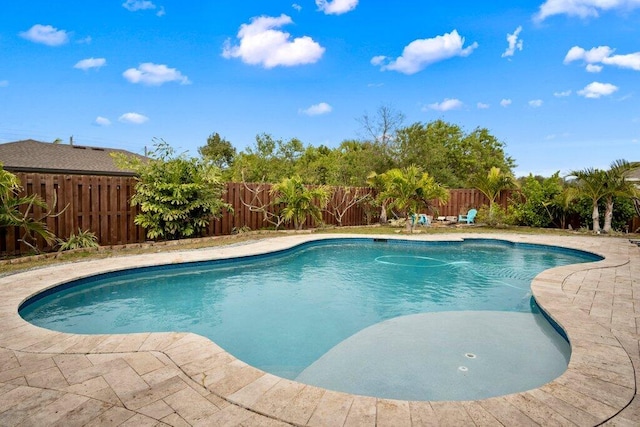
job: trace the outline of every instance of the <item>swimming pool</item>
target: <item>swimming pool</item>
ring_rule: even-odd
[[[65,332],[84,333],[124,333],[146,331],[191,331],[208,337],[237,357],[257,367],[281,376],[336,389],[335,378],[327,378],[321,371],[337,371],[336,362],[350,360],[359,352],[367,358],[360,366],[386,372],[404,359],[396,353],[368,352],[367,347],[384,339],[386,330],[398,337],[400,331],[413,330],[420,335],[404,336],[407,342],[439,343],[429,349],[401,348],[401,341],[385,346],[449,360],[447,342],[470,345],[456,353],[462,360],[449,369],[440,369],[419,361],[411,377],[414,383],[431,383],[430,387],[403,387],[405,372],[390,376],[395,384],[376,384],[378,389],[367,388],[366,381],[361,381],[363,389],[346,391],[383,397],[426,400],[470,398],[455,391],[441,392],[436,380],[452,383],[451,379],[430,378],[429,372],[450,370],[460,381],[462,389],[474,389],[468,382],[487,383],[486,372],[494,379],[502,374],[484,363],[510,352],[487,338],[485,345],[469,344],[478,337],[478,325],[494,325],[493,332],[501,322],[515,330],[502,333],[536,349],[536,360],[541,359],[540,346],[548,346],[559,368],[553,368],[549,378],[540,378],[536,367],[501,362],[502,369],[509,368],[518,376],[545,382],[557,377],[567,366],[569,346],[542,317],[529,292],[530,281],[538,272],[555,266],[601,259],[582,252],[539,246],[473,239],[462,242],[414,243],[377,239],[351,239],[314,242],[269,256],[148,268],[126,272],[111,273],[70,283],[57,290],[38,295],[22,305],[19,314],[36,325]],[[539,338],[513,326],[521,323],[539,328]],[[478,387],[485,397],[506,392]],[[523,316],[530,319],[524,322],[515,319]],[[423,382],[418,373],[427,375]]]

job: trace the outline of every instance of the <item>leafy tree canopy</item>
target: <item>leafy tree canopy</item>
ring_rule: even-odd
[[[199,148],[198,151],[202,157],[211,161],[219,168],[222,170],[226,170],[232,165],[236,155],[236,150],[229,141],[223,138],[217,133],[213,133],[208,137],[206,145]]]
[[[285,141],[281,139],[276,140],[270,135],[264,133],[256,136],[256,141],[254,145],[245,149],[238,154],[231,170],[232,179],[236,181],[257,182],[277,182],[286,177],[291,177],[295,172],[295,165],[304,154],[305,149],[301,141],[296,138]]]
[[[394,149],[398,167],[406,167],[412,164],[419,164],[439,182],[452,188],[463,188],[472,186],[472,178],[495,167],[510,174],[515,164],[514,160],[505,154],[503,144],[485,128],[478,128],[467,134],[457,125],[438,120],[426,124],[416,123],[398,130],[396,143]]]
[[[236,154],[228,142],[215,133],[210,136],[205,147],[200,147],[200,154],[213,160],[219,166],[228,168],[225,177],[234,181],[275,183],[298,174],[305,184],[344,186],[365,186],[370,173],[382,174],[391,169],[418,165],[438,182],[451,188],[471,188],[473,177],[483,173],[495,167],[510,175],[515,165],[514,160],[505,153],[505,145],[485,128],[477,128],[467,134],[457,125],[438,120],[427,123],[415,123],[408,126],[403,125],[404,115],[387,106],[382,106],[371,116],[366,114],[358,120],[362,128],[362,139],[344,140],[337,148],[306,146],[297,137],[287,140],[277,139],[266,133],[257,135],[255,143]]]

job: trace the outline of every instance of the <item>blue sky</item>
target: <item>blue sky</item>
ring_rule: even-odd
[[[182,1],[174,0],[23,0],[3,3],[0,20],[0,143],[29,138],[45,141],[74,138],[75,144],[120,148],[141,153],[160,137],[177,149],[195,155],[211,133],[217,132],[240,150],[254,143],[256,134],[267,133],[282,139],[298,138],[306,145],[337,147],[343,140],[364,136],[358,119],[384,105],[406,115],[405,125],[441,119],[461,126],[466,132],[484,126],[506,145],[506,152],[517,161],[516,175],[561,173],[588,167],[606,168],[614,159],[640,160],[640,0],[515,0],[507,2],[469,1],[444,2],[421,0],[378,1],[368,0],[248,0]]]

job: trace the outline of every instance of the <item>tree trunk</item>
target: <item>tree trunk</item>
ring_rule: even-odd
[[[611,231],[614,204],[613,197],[608,196],[606,202],[606,207],[603,231],[605,233],[610,233]]]
[[[598,201],[593,202],[592,222],[593,220],[593,232],[596,233],[600,233],[599,214],[598,205]]]
[[[412,215],[407,214],[406,216],[405,227],[406,232],[410,233],[412,234],[414,226],[414,219]]]
[[[382,203],[381,208],[381,210],[379,222],[382,224],[387,224],[387,216],[386,203]]]

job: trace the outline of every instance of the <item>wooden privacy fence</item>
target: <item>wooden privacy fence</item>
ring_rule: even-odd
[[[16,173],[24,188],[24,195],[39,194],[52,209],[52,215],[46,216],[47,211],[34,206],[33,215],[36,219],[44,218],[47,228],[59,238],[65,239],[80,229],[94,232],[100,245],[119,245],[145,242],[146,238],[145,230],[133,223],[138,212],[137,208],[130,205],[129,201],[134,192],[135,178],[115,176],[63,175],[31,173]],[[269,184],[228,183],[224,198],[234,209],[233,213],[224,212],[219,220],[212,221],[205,236],[226,235],[247,228],[253,230],[274,227],[266,218],[272,218],[271,212],[258,209],[270,205],[272,198]],[[354,196],[372,193],[372,189],[361,187],[342,188],[337,186],[327,208],[323,213],[323,222],[328,225],[358,226],[367,224],[364,206],[358,204],[348,206]],[[450,201],[445,205],[435,205],[438,215],[456,215],[489,202],[478,190],[450,190]],[[12,256],[29,253],[31,249],[20,242],[21,230],[11,227],[0,229],[0,256]],[[43,240],[39,238],[36,246],[41,249],[50,250]],[[505,207],[509,199],[504,194],[499,203]],[[308,217],[305,227],[318,226]],[[293,225],[281,225],[280,228],[291,228]]]
[[[435,203],[434,207],[439,216],[457,216],[460,214],[466,214],[469,209],[473,208],[477,209],[484,205],[489,206],[489,200],[481,191],[474,189],[454,189],[450,191],[450,196],[448,202],[445,204]],[[506,210],[512,193],[511,191],[502,191],[500,196],[496,203]]]

